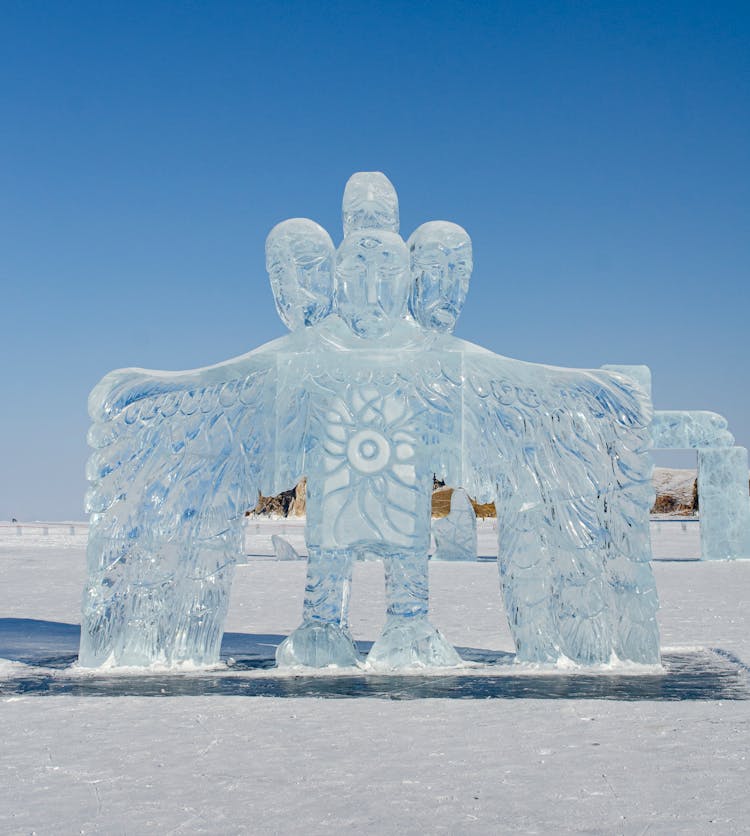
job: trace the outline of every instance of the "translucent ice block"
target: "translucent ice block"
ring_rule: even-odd
[[[475,560],[477,555],[477,536],[476,515],[468,496],[463,489],[458,488],[451,494],[450,512],[446,517],[434,520],[432,526],[436,547],[433,558],[437,560]]]

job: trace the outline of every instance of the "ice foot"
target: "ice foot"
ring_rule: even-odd
[[[452,667],[462,664],[461,657],[438,630],[425,618],[417,617],[413,618],[395,617],[391,616],[387,620],[383,632],[373,646],[367,658],[367,666],[376,670],[389,670],[412,667]]]
[[[359,665],[359,656],[349,633],[337,624],[313,621],[303,623],[278,646],[276,653],[276,663],[278,667],[304,666],[319,668],[331,666],[344,667],[351,667]]]

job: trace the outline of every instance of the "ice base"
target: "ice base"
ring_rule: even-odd
[[[454,667],[462,664],[462,660],[456,651],[438,630],[424,617],[408,618],[389,616],[382,634],[373,646],[367,658],[367,666],[372,670],[383,671],[413,667]]]
[[[276,662],[278,667],[302,666],[315,668],[334,667],[351,667],[359,665],[359,656],[349,632],[336,624],[327,622],[307,621],[294,630],[278,647],[276,653]]]

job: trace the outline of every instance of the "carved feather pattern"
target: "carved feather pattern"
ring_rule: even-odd
[[[649,431],[651,404],[633,381],[613,372],[558,369],[508,360],[479,350],[466,352],[464,399],[463,486],[480,501],[495,500],[498,514],[501,570],[505,599],[520,658],[536,661],[556,661],[561,655],[585,664],[608,662],[612,656],[647,663],[658,662],[657,599],[651,568],[648,512],[653,501]]]
[[[258,491],[270,484],[274,463],[268,456],[273,447],[274,364],[264,357],[248,357],[206,370],[173,374],[134,369],[117,371],[106,376],[90,394],[89,408],[93,423],[88,436],[93,450],[86,469],[90,485],[86,500],[91,519],[88,553],[89,583],[84,593],[81,662],[85,665],[192,661],[200,663],[216,661],[234,563],[241,552],[241,520],[245,510],[254,505]]]

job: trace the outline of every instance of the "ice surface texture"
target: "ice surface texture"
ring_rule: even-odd
[[[501,582],[519,658],[537,663],[563,658],[584,664],[626,660],[649,663],[658,661],[657,600],[649,563],[648,511],[652,501],[648,427],[652,417],[648,396],[634,379],[614,371],[580,371],[530,364],[503,357],[451,336],[466,295],[473,262],[467,232],[449,222],[424,223],[405,243],[399,235],[398,199],[391,183],[381,173],[357,173],[347,183],[343,205],[344,239],[336,252],[327,233],[311,221],[296,218],[276,226],[267,240],[267,265],[279,315],[292,333],[234,360],[198,371],[177,373],[124,370],[108,374],[91,394],[90,535],[80,657],[83,666],[216,663],[234,564],[241,550],[240,519],[258,497],[288,489],[306,474],[308,570],[302,623],[278,649],[279,665],[350,665],[360,663],[348,629],[348,601],[353,559],[383,559],[387,606],[386,626],[366,661],[374,669],[456,665],[460,657],[428,618],[428,554],[433,473],[483,502],[494,501],[498,509]]]
[[[750,558],[750,496],[748,492],[748,454],[746,449],[741,447],[730,447],[700,450],[698,454],[698,489],[700,506],[701,534],[701,555],[705,559]]]

